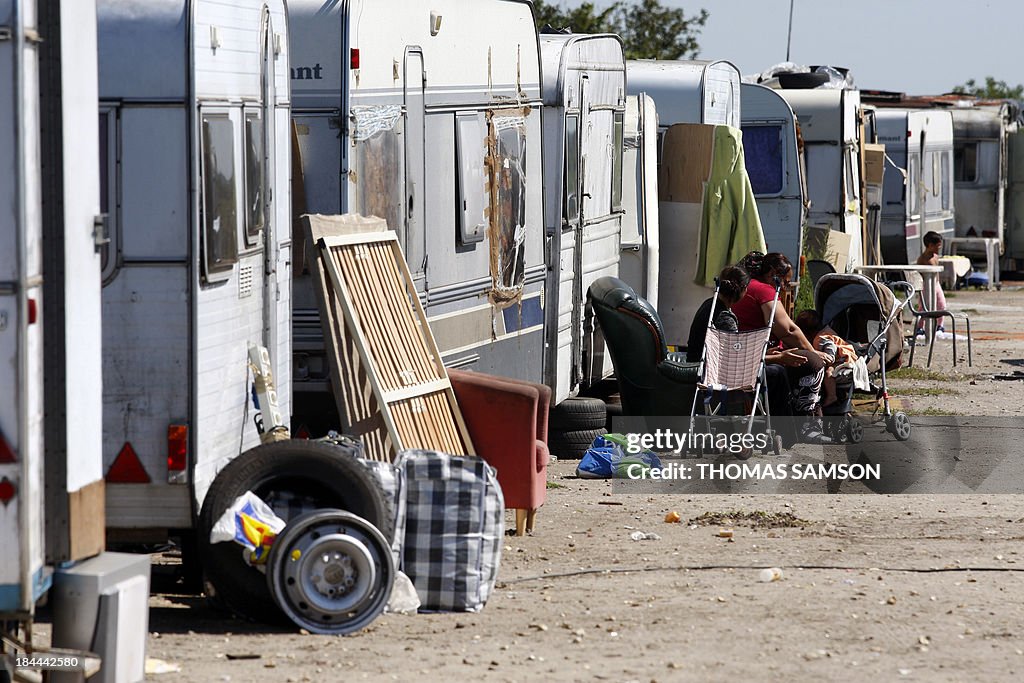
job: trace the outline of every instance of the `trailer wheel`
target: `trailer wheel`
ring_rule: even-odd
[[[357,515],[379,529],[389,541],[393,535],[393,513],[378,480],[358,459],[356,450],[321,442],[302,440],[288,440],[259,446],[237,457],[218,474],[207,493],[200,516],[197,540],[204,566],[207,594],[235,613],[259,621],[282,622],[284,616],[273,602],[263,573],[245,562],[242,548],[231,542],[209,543],[210,532],[215,522],[236,499],[248,490],[265,500],[287,494],[304,503],[295,513],[307,512],[309,508],[337,508]],[[287,522],[290,515],[282,514]]]
[[[382,613],[390,596],[395,576],[391,548],[379,530],[359,517],[340,510],[325,509],[304,514],[291,521],[276,539],[269,555],[266,580],[275,602],[296,625],[318,634],[343,635],[360,630]]]

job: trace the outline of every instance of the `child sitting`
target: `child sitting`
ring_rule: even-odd
[[[942,236],[934,231],[929,231],[923,237],[924,250],[917,260],[917,265],[927,265],[934,266],[939,264],[938,260],[942,253],[943,241]],[[944,293],[940,285],[936,281],[935,291],[936,310],[946,310],[946,303]],[[924,335],[924,319],[922,318],[918,324],[915,335]],[[920,305],[926,310],[931,303],[925,301],[924,292],[920,292]],[[936,332],[945,332],[940,322],[936,328]]]
[[[827,407],[838,400],[836,389],[835,369],[848,364],[853,364],[858,357],[852,345],[847,342],[830,327],[822,324],[820,315],[814,309],[806,309],[797,315],[795,322],[807,338],[811,340],[813,348],[831,357],[831,361],[826,363],[825,374],[822,386],[825,395],[822,402],[822,407]]]
[[[695,314],[690,329],[686,353],[688,362],[697,362],[701,360],[706,332],[710,322],[715,329],[732,332],[739,331],[738,322],[730,307],[744,296],[750,281],[749,275],[741,268],[727,265],[721,272],[718,279],[719,294],[714,312],[711,307],[715,300],[713,296],[704,301]]]

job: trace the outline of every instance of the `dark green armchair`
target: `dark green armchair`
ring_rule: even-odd
[[[656,416],[689,415],[696,389],[698,363],[686,363],[684,353],[668,353],[661,320],[656,310],[626,283],[615,277],[603,277],[594,282],[588,290],[591,303],[612,359],[619,386],[624,415]]]

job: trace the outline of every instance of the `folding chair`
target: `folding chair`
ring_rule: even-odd
[[[745,420],[744,436],[752,433],[755,419],[760,418],[764,423],[765,433],[770,434],[772,449],[776,454],[781,454],[781,439],[773,432],[767,396],[765,365],[765,356],[770,340],[775,308],[779,295],[779,287],[777,286],[768,327],[742,332],[731,332],[715,329],[712,323],[714,315],[710,316],[701,361],[698,367],[698,390],[694,397],[691,413],[690,431],[692,435],[696,423],[698,398],[703,396],[705,422],[709,433],[713,423],[712,416],[723,416],[721,412],[729,403],[734,392],[741,392],[749,396],[749,413],[744,414]],[[712,312],[717,304],[718,290],[716,285]],[[750,457],[752,451],[745,450],[739,457]]]

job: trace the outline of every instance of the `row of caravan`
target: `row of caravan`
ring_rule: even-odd
[[[44,524],[82,529],[66,519],[105,507],[106,526],[118,536],[142,541],[189,534],[216,473],[260,441],[249,346],[267,348],[278,393],[277,411],[301,434],[345,427],[334,403],[305,241],[295,218],[304,213],[377,215],[396,231],[445,364],[547,383],[559,403],[611,376],[611,364],[587,308],[586,289],[599,277],[618,274],[659,307],[678,344],[707,288],[699,280],[701,226],[684,204],[701,205],[703,183],[683,183],[668,170],[690,172],[701,152],[677,132],[696,124],[742,130],[745,163],[734,169],[755,199],[742,207],[766,243],[798,262],[808,228],[847,236],[841,267],[871,259],[863,150],[881,139],[897,172],[887,172],[879,246],[896,263],[915,256],[923,229],[952,230],[947,160],[914,155],[951,152],[950,137],[915,122],[887,120],[891,112],[865,108],[853,90],[776,90],[744,82],[731,63],[625,61],[619,37],[537,33],[532,4],[524,0],[341,0],[83,0],[51,26],[37,19],[34,0],[0,0],[0,89],[0,132],[19,153],[4,159],[0,212],[5,216],[0,272],[0,378],[15,400],[0,402],[0,495],[0,546],[21,548],[24,558],[0,565],[0,613],[28,611],[46,584],[37,578],[43,564],[79,559],[103,546],[94,536],[55,551],[42,542]],[[45,89],[37,66],[38,32],[62,24],[80,34]],[[55,475],[66,481],[54,506],[41,504],[44,463],[48,484]],[[910,231],[925,204],[928,224]]]

